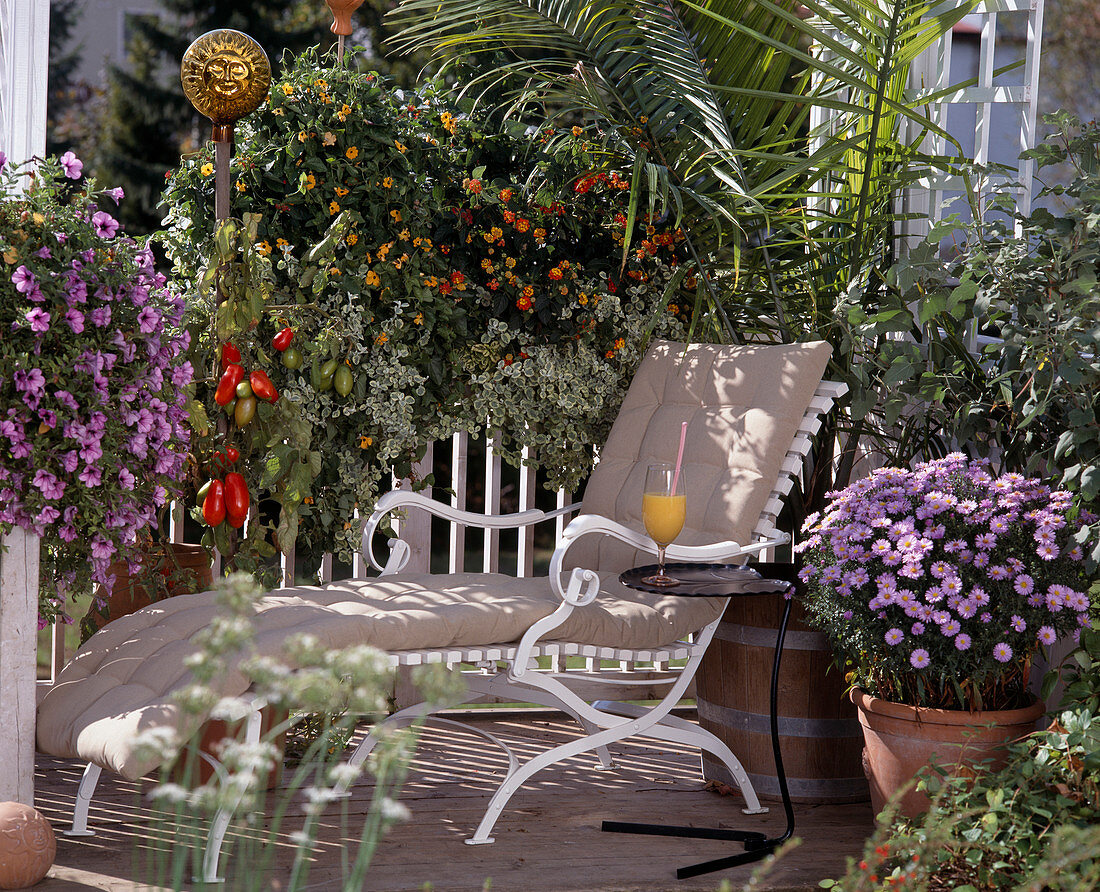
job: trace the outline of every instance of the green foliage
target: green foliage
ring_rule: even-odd
[[[1039,890],[1085,892],[1100,884],[1100,726],[1096,706],[1100,683],[1100,633],[1085,629],[1062,706],[1049,727],[1012,746],[1010,762],[998,772],[948,778],[930,770],[921,782],[935,799],[929,813],[916,822],[887,818],[868,843],[862,859],[851,861],[843,879],[823,881],[821,886],[843,892],[892,889]]]
[[[391,471],[409,477],[425,443],[461,431],[500,430],[503,456],[517,466],[526,447],[530,463],[548,469],[551,484],[573,488],[592,466],[591,445],[603,440],[650,335],[683,337],[698,283],[687,276],[682,235],[668,220],[640,216],[644,234],[623,259],[630,191],[625,175],[595,170],[599,150],[584,129],[495,129],[430,88],[418,94],[394,91],[378,76],[332,67],[332,56],[304,53],[275,83],[268,103],[241,127],[233,166],[235,206],[248,220],[255,252],[269,268],[270,292],[221,333],[248,354],[249,368],[265,369],[309,433],[309,450],[319,461],[277,497],[283,505],[279,542],[293,540],[295,521],[306,527],[312,544],[348,556],[359,548],[355,512],[367,513]],[[213,312],[217,245],[211,245],[214,166],[208,150],[186,159],[167,186],[167,246],[181,280],[197,283],[196,319]],[[264,485],[294,464],[272,430],[263,450]],[[293,326],[302,366],[289,369],[267,345],[284,325]],[[211,367],[215,341],[209,336],[205,367]],[[210,257],[204,274],[196,259]]]
[[[993,456],[1004,468],[1050,476],[1077,493],[1082,503],[1094,506],[1100,491],[1100,423],[1095,395],[1100,389],[1100,330],[1096,323],[1100,302],[1096,265],[1100,255],[1100,127],[1063,115],[1048,119],[1055,132],[1030,154],[1042,169],[1068,163],[1077,173],[1070,185],[1053,189],[1069,206],[1062,217],[1041,208],[1022,220],[1013,221],[1007,197],[982,193],[983,171],[973,171],[972,221],[988,210],[984,223],[964,222],[954,215],[933,231],[928,243],[890,271],[895,294],[890,326],[916,335],[913,345],[889,344],[879,363],[894,390],[883,397],[888,420],[908,414],[931,448],[946,449],[953,441],[978,454]],[[1089,545],[1094,560],[1100,557],[1100,542],[1093,527],[1081,532],[1078,542]],[[977,358],[969,353],[976,332],[988,337]]]

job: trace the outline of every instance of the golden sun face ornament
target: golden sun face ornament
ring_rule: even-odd
[[[266,54],[254,39],[239,31],[224,29],[205,33],[195,40],[186,51],[181,61],[181,77],[184,93],[198,111],[217,125],[228,125],[253,111],[266,99],[271,81],[271,68]]]

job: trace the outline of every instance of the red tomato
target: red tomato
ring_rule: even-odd
[[[224,487],[224,495],[227,520],[232,527],[239,527],[243,525],[249,510],[249,494],[247,484],[244,477],[236,472],[231,472],[225,476]]]
[[[232,362],[225,369],[217,387],[215,395],[215,402],[220,406],[225,406],[234,398],[237,385],[244,378],[244,370],[242,366]]]
[[[218,526],[224,521],[226,514],[226,507],[224,495],[224,484],[220,481],[214,480],[211,484],[203,503],[203,518],[207,525],[213,528]]]
[[[230,363],[238,363],[241,358],[240,352],[235,346],[228,342],[222,344],[220,358],[221,366],[224,370]]]
[[[249,377],[249,382],[252,388],[253,393],[258,398],[273,403],[277,400],[279,395],[276,389],[266,373],[262,370],[256,370],[251,373]]]
[[[280,352],[285,351],[290,345],[294,336],[294,330],[289,327],[285,327],[278,333],[274,337],[272,341],[273,348]]]

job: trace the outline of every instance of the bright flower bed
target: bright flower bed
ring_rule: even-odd
[[[178,332],[184,304],[155,270],[152,251],[123,236],[115,219],[96,202],[122,199],[121,189],[94,192],[94,182],[77,185],[83,166],[71,153],[42,162],[23,196],[14,193],[14,182],[30,173],[27,168],[7,168],[0,152],[0,311],[0,533],[16,524],[43,536],[41,624],[59,614],[68,591],[86,591],[90,581],[109,584],[108,569],[115,559],[139,559],[141,540],[157,527],[157,514],[174,492],[184,461],[188,438],[183,403],[193,370],[183,356],[189,339]]]
[[[622,242],[629,211],[627,183],[615,173],[596,173],[598,148],[579,127],[561,131],[490,130],[435,94],[407,95],[388,89],[376,76],[325,67],[328,62],[306,53],[273,88],[269,101],[241,130],[234,167],[234,213],[258,215],[254,244],[273,262],[276,293],[255,336],[258,344],[288,323],[305,361],[299,369],[265,365],[276,385],[309,425],[320,470],[292,493],[313,544],[347,555],[359,546],[350,514],[368,510],[391,466],[407,475],[422,443],[488,427],[503,432],[503,455],[515,464],[524,445],[557,485],[575,486],[591,467],[591,446],[604,438],[649,334],[682,337],[690,303],[678,295],[686,272],[679,255],[680,234],[667,222],[647,225],[624,261]],[[186,160],[168,184],[169,248],[181,278],[197,281],[197,258],[209,253],[213,182],[207,153]],[[354,384],[346,396],[322,385],[316,369],[331,359],[351,369]],[[207,320],[199,318],[192,329],[197,339],[208,339]]]
[[[873,695],[908,704],[946,708],[1001,709],[1024,705],[1030,662],[1040,649],[1089,625],[1088,577],[1084,570],[1082,547],[1072,539],[1079,523],[1071,510],[1072,495],[1018,474],[992,475],[986,463],[955,454],[912,469],[882,468],[835,494],[823,516],[809,516],[803,528],[808,537],[797,547],[803,554],[807,608],[813,621],[828,633],[836,652],[855,673],[855,682]]]

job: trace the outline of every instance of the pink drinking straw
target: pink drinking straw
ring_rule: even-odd
[[[688,421],[682,422],[679,448],[675,468],[671,494],[675,496],[677,487],[678,479],[680,473],[688,425]]]

